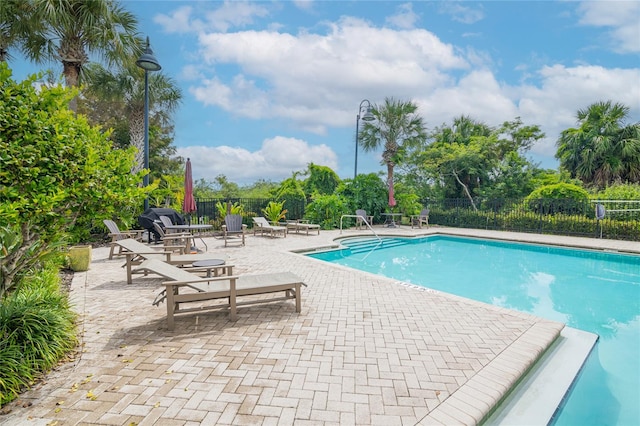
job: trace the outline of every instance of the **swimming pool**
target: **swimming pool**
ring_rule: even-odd
[[[342,241],[345,249],[309,254],[315,258],[469,298],[563,322],[572,327],[598,334],[600,338],[555,420],[555,425],[640,425],[640,361],[640,257],[629,255],[469,238],[442,236],[431,236],[417,239],[387,238],[382,245],[376,240],[351,239]]]

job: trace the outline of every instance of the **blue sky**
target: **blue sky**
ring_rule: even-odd
[[[148,35],[162,70],[182,88],[184,99],[175,116],[175,145],[180,156],[192,158],[194,178],[211,180],[220,173],[236,183],[247,184],[259,179],[280,181],[311,162],[331,167],[343,178],[353,177],[356,124],[359,104],[365,99],[380,105],[388,97],[416,102],[429,130],[464,114],[494,127],[519,116],[526,125],[539,124],[547,137],[533,147],[530,157],[543,167],[556,168],[555,143],[561,131],[576,124],[576,112],[598,101],[611,100],[631,107],[631,122],[640,121],[640,1],[497,1],[481,2],[423,1],[413,2],[391,1],[177,1],[137,0],[120,2],[139,18],[141,35]],[[358,173],[385,171],[380,162],[381,152],[367,153],[358,150]],[[41,68],[18,63],[14,68],[17,79]]]

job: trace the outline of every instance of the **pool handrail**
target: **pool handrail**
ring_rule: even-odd
[[[361,218],[363,223],[367,226],[379,241],[381,241],[380,237],[371,226],[366,219],[359,215],[343,214],[340,219],[340,234],[342,234],[342,230],[343,218],[346,217]]]

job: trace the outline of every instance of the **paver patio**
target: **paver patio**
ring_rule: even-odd
[[[290,251],[333,244],[340,231],[322,231],[320,235],[291,234],[285,238],[247,236],[246,246],[224,247],[223,239],[207,238],[208,253],[235,265],[234,273],[293,271],[309,285],[303,289],[302,313],[296,314],[293,302],[240,307],[237,322],[229,322],[227,312],[210,312],[177,317],[175,332],[166,331],[165,308],[150,305],[161,288],[161,278],[136,276],[132,285],[127,285],[122,259],[108,260],[108,248],[94,249],[90,271],[75,274],[70,293],[81,323],[81,351],[74,361],[62,365],[10,406],[11,412],[0,417],[0,424],[15,425],[245,425],[330,424],[363,425],[474,424],[482,419],[557,336],[563,324],[430,290],[421,289],[389,279],[304,257]],[[417,231],[404,227],[380,232],[404,235],[444,232],[550,243],[562,243],[640,252],[637,243],[526,234],[435,228]],[[367,233],[348,230],[342,237]]]

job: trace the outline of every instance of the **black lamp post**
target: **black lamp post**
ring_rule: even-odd
[[[359,132],[359,125],[360,119],[367,122],[374,121],[375,117],[371,111],[371,105],[369,101],[365,99],[360,103],[357,116],[356,125],[356,135],[355,154],[354,179],[356,179],[357,175],[358,152]],[[366,109],[365,114],[361,117],[360,115],[362,111],[365,104],[366,104]]]
[[[144,168],[148,170],[149,168],[149,99],[148,76],[148,71],[159,71],[161,67],[150,48],[149,37],[146,38],[146,47],[143,53],[136,62],[136,65],[145,71],[144,105]],[[143,186],[146,187],[149,183],[149,173],[143,177]],[[148,195],[144,201],[144,210],[146,211],[149,206]]]

